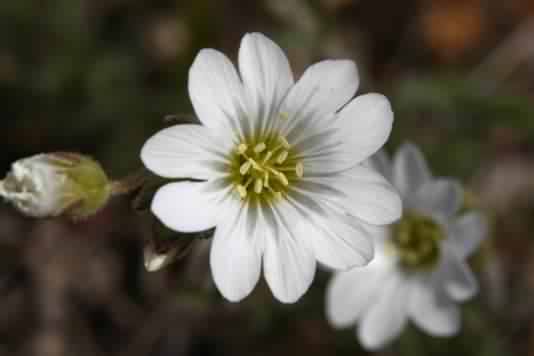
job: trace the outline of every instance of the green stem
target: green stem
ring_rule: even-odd
[[[111,182],[111,191],[113,196],[123,195],[128,194],[141,188],[148,178],[148,175],[145,169],[141,169],[119,180]]]

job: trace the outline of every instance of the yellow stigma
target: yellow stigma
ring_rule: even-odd
[[[292,183],[303,177],[303,164],[295,159],[296,154],[285,137],[273,135],[261,140],[247,140],[238,144],[232,159],[230,180],[232,180],[235,190],[242,200],[248,199],[275,200],[280,199],[285,195]]]

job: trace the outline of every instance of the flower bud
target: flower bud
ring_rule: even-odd
[[[190,252],[196,239],[180,239],[159,241],[156,239],[149,241],[144,247],[144,264],[147,271],[152,272],[157,271],[166,267],[177,260],[183,258],[186,254]]]
[[[26,215],[39,218],[57,216],[64,214],[77,219],[87,217],[95,213],[100,209],[105,206],[111,194],[111,183],[99,163],[87,156],[75,153],[63,152],[40,154],[16,161],[12,165],[11,170],[0,184],[0,195]]]
[[[157,252],[152,245],[147,245],[144,249],[144,263],[146,270],[150,272],[154,272],[159,270],[167,266],[173,261],[176,256],[176,249],[170,251],[162,252]]]

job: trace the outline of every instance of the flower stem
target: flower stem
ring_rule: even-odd
[[[115,196],[128,194],[141,188],[148,178],[147,172],[143,169],[139,169],[138,171],[128,175],[122,179],[111,182],[111,187],[112,195]]]

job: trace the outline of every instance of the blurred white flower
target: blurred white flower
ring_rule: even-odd
[[[412,320],[417,326],[433,336],[451,336],[460,329],[460,312],[456,302],[466,301],[478,292],[478,284],[468,265],[466,260],[477,248],[487,232],[486,220],[480,213],[472,212],[457,217],[463,200],[461,187],[456,181],[432,176],[420,151],[412,144],[405,144],[398,151],[392,164],[383,152],[378,153],[370,163],[388,178],[399,191],[403,200],[404,214],[400,221],[391,227],[376,233],[375,259],[367,266],[336,274],[330,282],[327,292],[327,316],[333,326],[343,328],[359,323],[357,335],[363,346],[369,349],[377,349],[387,344],[400,334],[408,319]]]
[[[239,52],[239,74],[226,56],[214,49],[203,49],[196,58],[189,72],[189,93],[196,113],[203,125],[179,125],[163,130],[148,140],[140,154],[144,164],[158,175],[169,178],[192,178],[202,181],[171,183],[161,188],[154,197],[151,210],[165,224],[176,231],[191,232],[216,227],[210,254],[211,271],[219,291],[230,301],[239,301],[251,292],[259,279],[262,263],[266,280],[276,298],[285,303],[295,302],[309,287],[313,279],[317,261],[336,269],[365,265],[374,256],[369,231],[371,226],[391,223],[401,216],[401,204],[399,196],[386,180],[376,172],[360,164],[383,145],[391,131],[393,116],[388,100],[380,94],[361,95],[353,100],[359,81],[356,65],[350,60],[327,60],[311,66],[295,84],[286,55],[276,44],[261,34],[245,34]]]
[[[0,196],[12,204],[20,211],[26,215],[39,218],[57,216],[65,213],[75,218],[81,218],[91,215],[104,206],[111,194],[111,185],[105,173],[97,162],[89,157],[78,154],[62,152],[60,153],[40,154],[19,160],[12,164],[11,170],[0,184]]]

